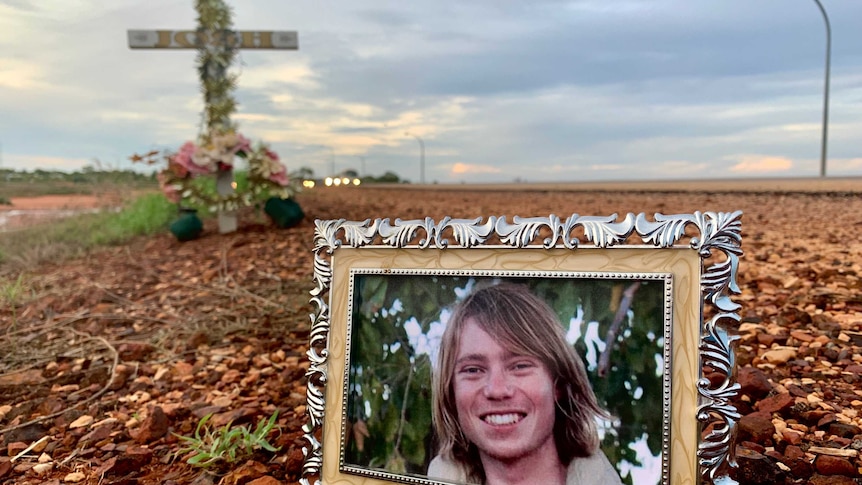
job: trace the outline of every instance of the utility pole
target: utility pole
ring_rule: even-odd
[[[825,23],[826,31],[826,47],[825,78],[822,127],[821,150],[820,176],[825,178],[826,174],[827,153],[828,131],[829,107],[830,74],[831,54],[831,27],[827,13],[820,0],[814,0],[822,14]]]
[[[420,146],[420,183],[424,185],[425,183],[425,148],[424,141],[417,135],[406,132],[405,131],[405,135],[414,137],[418,142]]]

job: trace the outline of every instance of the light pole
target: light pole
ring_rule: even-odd
[[[365,163],[365,156],[358,156],[358,157],[361,161],[361,174],[359,174],[363,177],[366,176]]]
[[[831,28],[827,13],[820,0],[814,0],[821,12],[825,23],[826,31],[826,50],[825,73],[824,101],[823,108],[822,134],[821,147],[821,153],[820,176],[825,178],[826,174],[827,146],[828,136],[829,100],[830,76],[831,52]]]
[[[424,141],[417,135],[406,132],[405,131],[405,135],[414,137],[418,142],[420,146],[420,183],[424,185],[425,183],[425,150]]]

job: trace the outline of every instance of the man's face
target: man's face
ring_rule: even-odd
[[[460,343],[454,370],[454,395],[460,424],[466,437],[477,446],[483,459],[488,458],[509,462],[541,453],[556,453],[553,432],[555,417],[555,392],[553,380],[548,369],[538,358],[517,354],[503,347],[472,320],[468,319],[459,339]]]

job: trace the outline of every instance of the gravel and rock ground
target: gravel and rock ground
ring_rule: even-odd
[[[582,215],[743,210],[743,250],[739,281],[742,292],[738,379],[743,389],[735,403],[742,414],[738,437],[739,481],[744,484],[862,484],[862,352],[862,190],[843,186],[813,190],[760,187],[739,191],[689,184],[683,187],[594,187],[590,188],[515,186],[466,191],[467,187],[326,189],[306,192],[298,198],[308,217],[297,227],[278,231],[257,213],[243,212],[239,232],[219,236],[213,221],[207,221],[203,238],[179,244],[168,233],[97,252],[84,259],[31,268],[20,274],[0,273],[7,288],[15,282],[16,293],[5,296],[0,311],[0,484],[273,484],[298,482],[303,457],[301,426],[306,423],[304,374],[309,327],[313,219],[440,218],[444,217]],[[280,432],[269,435],[278,452],[259,451],[235,464],[202,470],[189,465],[176,452],[206,414],[213,425],[256,423],[276,413]]]

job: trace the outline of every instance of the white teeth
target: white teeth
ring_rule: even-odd
[[[496,414],[488,415],[484,417],[484,421],[490,424],[497,425],[502,425],[513,424],[517,422],[521,419],[520,415],[516,413],[511,413],[509,414]]]

